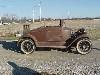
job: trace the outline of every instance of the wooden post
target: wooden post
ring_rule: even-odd
[[[62,27],[64,23],[64,20],[60,19],[60,24],[58,24]]]

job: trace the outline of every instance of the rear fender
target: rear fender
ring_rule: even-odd
[[[20,37],[17,43],[17,46],[20,45],[21,42],[25,39],[30,39],[35,42],[36,46],[37,45],[37,41],[35,37],[31,35],[25,35],[21,37]]]

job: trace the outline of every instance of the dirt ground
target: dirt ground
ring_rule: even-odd
[[[93,64],[97,64],[95,66],[98,66],[98,63],[100,66],[99,62],[100,64],[100,40],[97,40],[92,42],[93,44],[93,48],[91,52],[92,53],[90,53],[86,55],[76,54],[75,52],[71,53],[59,51],[55,50],[49,51],[45,49],[39,49],[39,50],[34,52],[34,53],[28,55],[24,54],[21,53],[19,48],[16,45],[16,41],[7,40],[3,41],[0,41],[0,71],[1,75],[12,75],[13,72],[13,75],[17,75],[17,71],[20,75],[29,75],[30,72],[30,75],[32,75],[30,71],[31,70],[38,73],[42,72],[55,73],[55,74],[58,73],[61,75],[71,75],[70,74],[69,71],[67,72],[66,69],[68,68],[68,64],[71,65],[73,64],[79,67],[83,67],[79,65],[82,64],[80,65],[85,65],[92,66]],[[81,68],[83,69],[79,68],[80,70],[76,72],[76,70],[73,70],[71,71],[77,73],[75,74],[78,75],[83,75],[78,72],[81,70],[82,72],[84,68],[85,67]],[[20,67],[20,71],[16,68],[18,68]],[[65,63],[67,67],[65,67],[64,63]],[[72,66],[70,69],[75,67]],[[26,72],[27,68],[28,70],[26,74]],[[58,69],[58,71],[54,71],[56,70]],[[89,72],[91,69],[90,67]],[[21,70],[24,69],[26,70]],[[95,74],[90,74],[93,75]],[[92,67],[94,68],[96,67]],[[69,74],[66,74],[68,73],[69,73]],[[84,75],[86,74],[82,74]],[[17,67],[16,66],[17,64]],[[99,73],[100,75],[100,72]]]

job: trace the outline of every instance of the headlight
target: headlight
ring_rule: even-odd
[[[86,31],[84,30],[86,29],[82,28],[77,31],[80,33],[84,33]]]

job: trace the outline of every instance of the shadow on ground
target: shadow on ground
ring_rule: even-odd
[[[18,53],[22,53],[20,49],[17,45],[17,41],[0,41],[0,43],[1,45],[4,49],[13,51]],[[71,53],[78,54],[80,54],[76,52],[78,51],[73,51],[70,49],[64,50],[60,49],[56,49],[59,51]],[[49,48],[37,48],[36,52],[37,51],[51,51],[51,49]],[[91,49],[99,50],[100,52],[100,48],[93,48]]]
[[[34,70],[30,69],[26,67],[21,67],[14,63],[15,62],[8,61],[8,64],[13,67],[12,74],[13,75],[60,75],[58,74],[49,74],[46,72],[42,72],[40,73]]]
[[[93,48],[91,49],[99,50],[100,52],[100,48]]]
[[[21,67],[17,65],[13,62],[8,61],[8,64],[13,67],[12,74],[13,75],[41,75],[41,74],[33,70],[26,67]]]
[[[13,51],[17,52],[21,49],[17,46],[17,41],[0,41],[0,43],[4,49]],[[37,51],[46,51],[44,50],[49,51],[51,50],[48,48],[37,48]]]
[[[17,41],[0,41],[0,44],[3,46],[1,47],[7,50],[10,50],[18,53],[22,53],[23,52],[19,49],[21,48],[17,46]],[[36,52],[37,51],[50,51],[52,49],[46,48],[37,48]]]
[[[17,41],[0,41],[0,44],[3,46],[1,47],[7,50],[10,50],[18,53],[22,53],[23,55],[23,52],[19,49],[21,48],[17,46]],[[71,49],[64,50],[66,49],[55,49],[53,50],[58,50],[59,51],[71,53],[78,54],[76,51],[72,51]],[[51,48],[37,48],[36,52],[37,51],[51,51]]]
[[[17,45],[17,41],[0,41],[0,43],[4,49],[13,51],[19,53],[21,53],[20,49]]]

